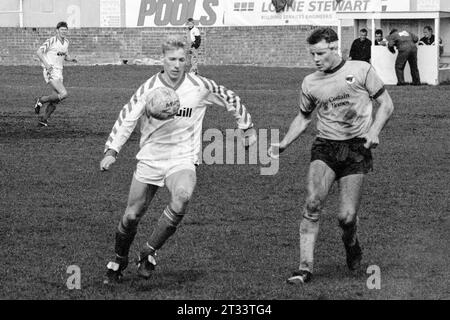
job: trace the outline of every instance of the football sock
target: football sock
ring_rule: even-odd
[[[154,248],[147,242],[144,249],[143,248],[142,253],[144,253],[144,256],[150,255],[154,256],[156,252],[156,249]]]
[[[356,219],[350,223],[345,223],[341,221],[339,223],[343,231],[342,239],[345,245],[348,246],[352,246],[356,243],[357,235],[357,219]]]
[[[181,221],[185,213],[177,213],[172,210],[168,205],[159,219],[155,228],[148,241],[148,245],[156,250],[160,249],[165,242],[174,234],[178,225]]]
[[[313,256],[315,244],[318,235],[319,229],[319,221],[318,216],[314,219],[304,217],[301,222],[299,230],[300,236],[300,263],[299,270],[306,270],[313,273]]]
[[[129,253],[129,250],[137,232],[137,222],[132,222],[126,221],[124,224],[125,217],[120,222],[117,230],[115,236],[115,252],[118,256],[123,257],[127,257]]]
[[[43,117],[44,120],[48,120],[53,112],[56,110],[56,105],[52,103],[49,103],[46,108],[45,113]]]

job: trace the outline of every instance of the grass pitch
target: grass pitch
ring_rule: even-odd
[[[65,67],[65,83],[70,95],[56,110],[48,128],[38,128],[33,106],[35,97],[47,92],[40,67],[0,67],[0,246],[1,252],[0,299],[445,299],[449,298],[448,211],[450,145],[449,141],[450,115],[448,86],[430,87],[388,87],[395,105],[394,115],[380,137],[380,145],[374,152],[374,172],[368,176],[360,211],[360,239],[364,252],[364,269],[356,276],[346,271],[345,255],[335,214],[337,207],[337,187],[333,188],[321,220],[321,228],[315,255],[315,279],[305,287],[285,285],[285,280],[298,265],[298,226],[305,194],[305,182],[311,143],[314,137],[314,125],[282,156],[278,175],[261,177],[259,165],[203,165],[198,168],[198,184],[187,215],[180,228],[159,253],[157,269],[153,278],[146,282],[139,280],[131,263],[125,274],[125,283],[114,288],[104,288],[101,283],[107,261],[113,255],[114,231],[125,208],[129,185],[136,162],[134,157],[138,149],[138,134],[132,135],[111,172],[101,174],[99,167],[104,144],[120,110],[140,84],[160,69],[144,66]],[[279,129],[283,137],[297,112],[298,90],[303,77],[312,70],[288,68],[223,67],[202,67],[201,72],[238,93],[251,114],[257,128]],[[141,224],[131,252],[137,252],[145,242],[168,200],[168,192],[162,188],[157,195]],[[232,118],[224,109],[210,108],[206,113],[203,129],[216,128],[222,131],[236,127]],[[369,275],[364,272],[369,265],[378,265],[381,271],[381,290],[369,290],[365,284]],[[72,264],[81,268],[81,290],[70,290],[66,287],[67,269]]]

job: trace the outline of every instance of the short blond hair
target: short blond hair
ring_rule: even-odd
[[[185,50],[186,46],[186,43],[180,37],[174,36],[170,36],[163,42],[162,47],[162,52],[164,55],[167,51],[175,49],[181,49]]]

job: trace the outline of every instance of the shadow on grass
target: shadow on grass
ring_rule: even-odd
[[[159,273],[155,273],[152,278],[148,280],[144,280],[138,277],[137,275],[130,279],[130,283],[136,290],[140,292],[151,291],[155,289],[162,290],[169,289],[173,289],[178,287],[183,286],[188,283],[197,281],[200,278],[205,276],[207,274],[203,271],[195,270],[181,270],[179,271],[170,271]]]

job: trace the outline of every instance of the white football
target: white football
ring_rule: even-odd
[[[143,98],[145,103],[145,112],[148,118],[152,117],[159,120],[166,120],[174,117],[177,113],[180,107],[180,102],[179,98],[177,94],[173,89],[166,87],[159,87],[149,91]]]

